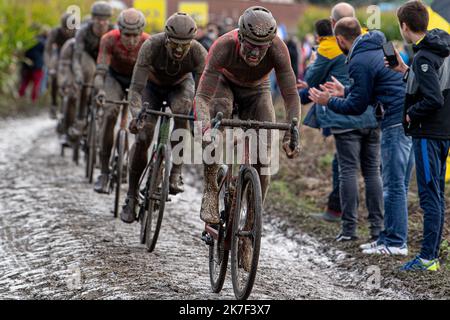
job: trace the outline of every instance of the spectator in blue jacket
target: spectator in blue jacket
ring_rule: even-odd
[[[313,87],[318,87],[322,84],[335,78],[344,84],[349,84],[348,67],[345,62],[345,57],[338,45],[332,29],[332,22],[328,18],[315,22],[315,29],[318,45],[315,61],[308,66],[305,75],[305,82],[300,83],[300,87],[304,88],[300,92],[301,99],[303,104],[311,102],[308,97],[308,88]],[[374,128],[378,126],[372,110],[368,110],[364,115],[356,116],[349,116],[338,114],[319,105],[315,104],[310,109],[305,119],[304,124],[314,128],[322,128],[324,136],[343,133],[363,128]],[[336,222],[340,221],[342,216],[339,184],[339,167],[336,153],[332,162],[333,175],[333,188],[328,198],[327,208],[325,212],[317,216],[327,221]],[[343,3],[339,3],[332,9],[332,21],[336,21],[347,15],[354,16],[354,9],[349,4]]]
[[[381,121],[382,140],[381,145],[383,186],[385,207],[384,230],[377,241],[362,245],[363,252],[367,254],[384,254],[407,255],[407,224],[408,220],[407,207],[407,193],[411,170],[411,162],[412,142],[411,138],[406,136],[402,124],[403,105],[405,93],[405,84],[401,75],[385,67],[382,46],[386,41],[384,34],[378,31],[373,31],[361,36],[361,27],[358,21],[352,18],[342,19],[336,26],[335,31],[338,42],[344,53],[348,56],[349,70],[352,83],[347,89],[337,81],[322,86],[323,91],[311,89],[311,100],[327,105],[329,109],[339,113],[356,115],[364,113],[369,105],[374,105],[376,113]],[[356,222],[355,217],[349,217],[345,219],[351,225]],[[351,188],[346,192],[354,192]],[[377,170],[374,166],[371,170]]]

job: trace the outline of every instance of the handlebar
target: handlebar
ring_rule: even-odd
[[[291,123],[282,123],[264,122],[252,120],[223,119],[223,112],[218,112],[215,117],[211,122],[211,126],[215,131],[220,127],[237,127],[245,129],[264,129],[273,130],[290,131],[291,138],[289,146],[291,150],[295,150],[298,146],[299,135],[298,124],[298,119],[294,118]]]
[[[97,103],[102,106],[103,106],[106,104],[111,104],[127,106],[129,105],[129,101],[125,100],[109,100],[104,97],[97,97]]]
[[[166,117],[170,118],[188,120],[195,121],[195,117],[183,114],[177,114],[149,109],[149,103],[145,102],[142,110],[140,114],[140,118],[151,115]],[[167,102],[164,101],[163,104],[164,107],[167,107]]]

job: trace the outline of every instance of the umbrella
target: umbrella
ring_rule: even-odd
[[[429,8],[430,20],[429,25],[429,29],[439,28],[450,33],[450,0],[434,0]]]

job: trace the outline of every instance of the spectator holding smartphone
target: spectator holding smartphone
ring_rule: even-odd
[[[410,173],[409,161],[412,143],[411,139],[405,136],[402,125],[403,104],[405,93],[405,85],[400,74],[386,68],[384,62],[383,46],[386,42],[384,34],[378,31],[373,31],[363,34],[358,20],[354,18],[344,18],[337,23],[334,32],[340,47],[347,56],[351,85],[346,88],[336,80],[320,86],[321,90],[313,88],[309,91],[311,100],[327,107],[336,113],[350,115],[360,115],[367,111],[369,106],[374,106],[380,119],[382,129],[367,129],[355,131],[335,136],[341,172],[341,201],[343,212],[342,233],[346,236],[354,236],[356,232],[357,220],[356,206],[358,193],[358,168],[355,163],[361,166],[366,186],[366,199],[372,236],[380,234],[380,238],[362,246],[364,253],[406,255],[408,252],[406,244],[407,240],[407,189]],[[383,228],[383,192],[385,199],[385,212],[384,231],[380,233]],[[380,155],[383,168],[383,186],[380,177]],[[346,195],[346,202],[342,195]]]
[[[346,85],[350,84],[346,58],[339,46],[333,33],[333,29],[337,22],[343,18],[348,17],[355,17],[355,10],[349,3],[342,2],[335,5],[332,10],[330,19],[318,20],[315,24],[315,30],[318,46],[316,53],[316,59],[307,69],[305,75],[305,82],[300,82],[299,85],[302,104],[306,104],[311,102],[308,97],[309,88],[319,88],[320,85],[325,83],[334,79]],[[370,128],[376,128],[378,125],[372,109],[359,116],[351,116],[339,114],[327,109],[320,105],[316,104],[312,106],[304,120],[304,124],[313,128],[322,128],[324,136],[345,134],[359,129]],[[342,213],[341,205],[338,156],[335,154],[332,164],[333,179],[332,186],[332,190],[328,197],[327,208],[324,212],[313,216],[331,222],[341,222]],[[342,241],[351,240],[351,238],[338,236],[337,240]],[[375,234],[373,240],[378,239],[378,234]]]
[[[445,206],[445,197],[444,192],[445,184],[446,162],[450,144],[450,35],[444,31],[437,29],[426,31],[429,23],[429,14],[425,5],[420,1],[409,1],[398,9],[397,14],[402,35],[406,42],[413,44],[413,49],[415,54],[410,68],[403,62],[397,50],[396,54],[399,64],[394,70],[402,73],[407,81],[407,88],[403,120],[406,133],[412,136],[416,162],[417,183],[419,191],[420,205],[424,212],[424,223],[422,249],[419,255],[401,268],[405,271],[420,270],[437,271],[441,267],[438,260],[444,222]]]

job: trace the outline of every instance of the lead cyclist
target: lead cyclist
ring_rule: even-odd
[[[239,19],[239,29],[234,30],[222,36],[214,43],[209,52],[205,69],[196,94],[194,106],[194,113],[197,120],[202,122],[203,133],[208,132],[210,120],[219,112],[223,112],[224,118],[231,118],[235,102],[239,106],[237,112],[240,119],[275,122],[275,113],[270,90],[269,75],[274,69],[285,104],[287,121],[291,122],[295,118],[300,119],[301,105],[296,87],[296,78],[291,66],[290,58],[287,46],[277,35],[277,23],[270,11],[263,7],[255,6],[247,9]],[[202,201],[200,216],[203,221],[209,224],[218,224],[220,220],[218,205],[218,185],[216,180],[219,164],[205,164],[204,168],[205,186]],[[262,163],[257,163],[256,168],[260,177],[263,199],[264,203],[270,181],[270,175],[261,175]],[[295,158],[299,153],[299,147],[292,151],[289,146],[290,142],[290,131],[285,134],[283,141],[283,148],[289,158]],[[244,248],[250,248],[249,238],[245,241],[243,252],[244,269],[248,270],[250,266],[250,250]],[[267,145],[270,151],[270,140]]]

